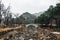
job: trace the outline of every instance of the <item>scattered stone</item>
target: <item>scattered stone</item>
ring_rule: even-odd
[[[25,26],[24,28],[23,26],[21,30],[15,30],[18,32],[16,34],[13,32],[14,33],[13,36],[11,35],[7,37],[6,36],[5,34],[5,39],[3,40],[57,40],[56,34],[55,36],[54,34],[49,32],[47,29],[43,29],[39,27],[36,28],[35,26],[31,25],[25,28]],[[23,30],[22,31],[22,29],[23,29]]]

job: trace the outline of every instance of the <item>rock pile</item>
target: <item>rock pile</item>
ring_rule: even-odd
[[[12,36],[13,35],[8,36],[8,38],[6,38],[6,35],[4,40],[57,40],[57,38],[54,34],[50,33],[47,29],[43,29],[39,27],[36,27],[32,25],[31,25],[27,27],[22,26],[24,27],[22,27],[23,30],[16,31],[19,33],[17,33]]]

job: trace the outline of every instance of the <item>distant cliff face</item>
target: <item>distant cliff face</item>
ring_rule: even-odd
[[[27,12],[23,13],[20,17],[20,18],[23,17],[24,18],[24,22],[27,23],[34,23],[34,21],[36,17],[36,16]]]

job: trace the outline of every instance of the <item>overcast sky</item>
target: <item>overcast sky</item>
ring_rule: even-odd
[[[4,4],[6,8],[9,4],[10,2],[11,7],[11,11],[14,13],[20,13],[21,14],[25,12],[36,13],[47,10],[50,5],[54,5],[60,1],[58,0],[2,0],[2,1]]]

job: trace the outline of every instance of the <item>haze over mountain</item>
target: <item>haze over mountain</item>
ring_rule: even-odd
[[[36,16],[36,17],[40,16],[43,12],[38,12],[40,13],[36,13],[32,14]]]
[[[54,5],[60,1],[60,0],[2,0],[2,1],[7,9],[8,6],[10,2],[11,7],[11,11],[14,13],[18,13],[21,14],[25,12],[29,12],[33,14],[34,13],[35,13],[47,10],[48,9],[50,5]]]

